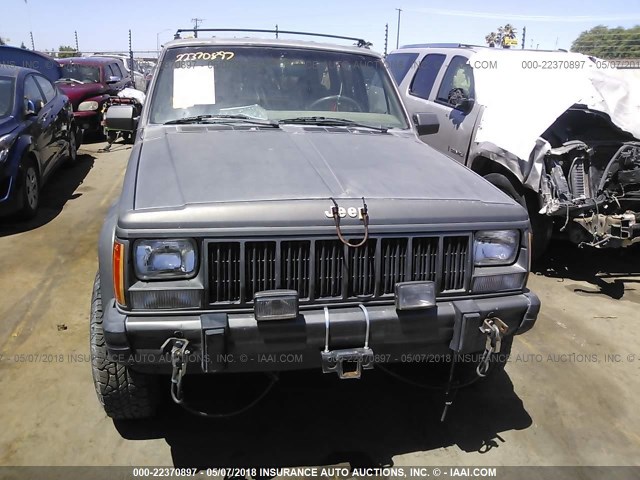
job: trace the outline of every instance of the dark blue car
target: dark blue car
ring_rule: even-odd
[[[30,218],[36,215],[39,204],[41,188],[55,169],[65,162],[74,163],[76,159],[76,138],[72,107],[67,97],[60,92],[50,80],[37,70],[12,65],[0,64],[0,214],[16,213],[23,218]]]

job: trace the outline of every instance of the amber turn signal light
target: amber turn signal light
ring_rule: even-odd
[[[124,245],[116,240],[115,239],[113,247],[113,280],[115,300],[118,304],[123,306],[126,305],[124,291]]]

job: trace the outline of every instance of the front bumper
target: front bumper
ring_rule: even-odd
[[[257,322],[252,313],[204,313],[199,315],[143,316],[128,315],[118,311],[113,305],[106,309],[103,325],[110,359],[127,364],[138,370],[168,374],[171,370],[170,356],[162,347],[169,338],[178,337],[189,340],[188,373],[274,371],[322,367],[321,352],[325,349],[326,321],[323,308],[302,311],[296,320]],[[524,333],[533,327],[540,309],[540,302],[537,296],[528,290],[523,293],[496,297],[446,301],[439,302],[436,307],[427,310],[398,312],[393,305],[366,307],[370,324],[369,346],[373,349],[375,362],[405,362],[410,354],[446,354],[452,349],[459,353],[474,353],[484,349],[486,337],[480,333],[479,328],[486,317],[499,317],[508,327],[507,336]],[[365,342],[366,322],[361,307],[330,308],[329,349],[345,349],[362,347]]]
[[[74,111],[74,118],[77,126],[86,132],[96,132],[101,131],[102,127],[102,122],[101,124],[102,117],[101,110],[102,106],[100,106],[98,110],[92,111]]]
[[[8,175],[10,174],[4,175],[0,171],[0,216],[7,216],[13,214],[21,208],[20,195],[20,191],[16,184],[17,180],[16,176]]]

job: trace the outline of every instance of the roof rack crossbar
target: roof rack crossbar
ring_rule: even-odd
[[[421,44],[414,44],[404,45],[400,47],[401,49],[408,48],[461,48],[488,47],[485,45],[478,45],[458,43],[423,43]]]
[[[370,47],[372,44],[361,38],[327,34],[283,30],[275,29],[277,30],[267,29],[244,29],[222,28],[204,28],[202,29],[188,28],[186,29],[178,29],[175,35],[175,39],[179,39],[182,32],[191,32],[195,33],[204,32],[243,32],[260,33],[287,34],[296,35],[315,36],[320,37],[355,41],[359,47]]]

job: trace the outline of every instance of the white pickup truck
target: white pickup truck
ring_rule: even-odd
[[[599,247],[625,247],[640,241],[640,96],[638,70],[620,70],[617,63],[563,51],[537,51],[502,49],[455,44],[425,44],[402,47],[388,55],[387,62],[410,114],[426,112],[435,113],[439,120],[439,132],[421,138],[424,142],[477,172],[528,209],[534,234],[534,254],[537,258],[544,252],[555,226],[574,242]]]

